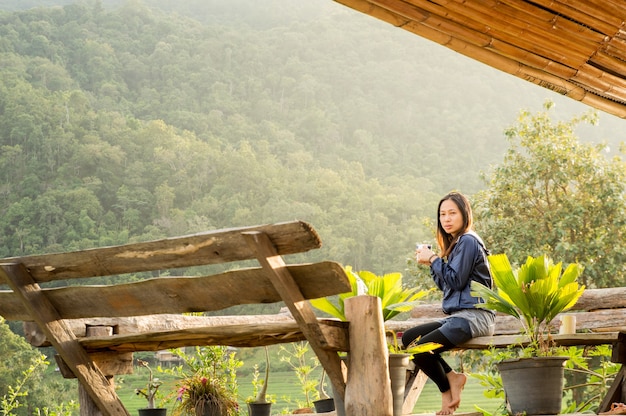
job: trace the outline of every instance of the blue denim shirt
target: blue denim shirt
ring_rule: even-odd
[[[492,279],[489,268],[486,250],[482,241],[477,234],[471,232],[461,235],[445,262],[442,258],[436,258],[431,265],[431,275],[436,285],[443,293],[442,309],[447,315],[463,309],[474,308],[475,304],[483,302],[481,298],[471,296],[471,281],[476,281],[492,288]]]

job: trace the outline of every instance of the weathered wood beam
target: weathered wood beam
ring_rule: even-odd
[[[56,350],[78,378],[83,387],[87,390],[90,396],[106,416],[130,416],[117,395],[113,386],[80,345],[69,328],[52,305],[48,300],[23,264],[0,264],[0,276],[8,282],[12,289],[28,309],[31,317],[43,328]]]
[[[280,323],[250,323],[238,325],[224,325],[212,327],[201,327],[164,331],[155,331],[125,335],[117,335],[109,337],[87,337],[78,339],[80,343],[88,352],[103,351],[107,350],[120,352],[141,351],[154,351],[187,346],[227,345],[235,347],[254,347],[307,340],[299,324],[293,321]],[[324,348],[328,351],[348,351],[347,322],[338,327],[336,322],[320,322],[319,327],[320,337],[325,337],[326,341]]]
[[[101,351],[103,352],[94,352],[88,354],[90,358],[105,376],[109,379],[109,377],[117,375],[129,374],[133,374],[133,352]],[[64,378],[71,379],[76,378],[76,376],[69,366],[65,362],[59,354],[54,357],[60,372]]]
[[[615,311],[626,307],[626,301],[622,296],[626,297],[626,288],[619,287],[610,289],[612,290],[603,291],[593,295],[593,298],[586,297],[578,302],[575,308],[569,310],[564,313],[571,314],[575,314],[585,312],[592,312],[605,310],[608,311]],[[445,316],[442,310],[440,301],[436,303],[420,304],[413,308],[410,313],[411,319],[419,320],[420,319],[437,319]],[[586,289],[582,296],[585,296],[587,290],[594,291],[591,289]],[[498,319],[504,315],[499,314]],[[606,302],[602,301],[605,296]]]
[[[333,343],[321,329],[317,318],[312,307],[303,294],[298,285],[268,234],[258,231],[242,233],[249,247],[256,252],[256,257],[272,283],[299,326],[319,360],[340,397],[344,397],[345,391],[345,383],[343,376],[340,359],[337,352],[329,350]],[[307,278],[315,280],[316,276],[312,274]],[[344,280],[348,278],[342,270]]]
[[[120,317],[140,315],[213,311],[237,305],[277,303],[283,300],[266,273],[262,268],[246,268],[208,276],[192,277],[165,277],[149,279],[137,282],[103,286],[80,285],[42,289],[46,296],[55,307],[63,319],[73,319],[87,317]],[[313,299],[350,291],[350,285],[341,265],[335,262],[320,262],[312,264],[288,265],[288,270],[306,299]],[[11,291],[0,291],[0,315],[9,320],[29,320],[28,312]]]
[[[552,334],[551,337],[557,345],[566,346],[600,345],[611,344],[618,340],[619,332],[603,332],[601,333],[587,333],[565,334]],[[528,340],[526,336],[522,335],[501,335],[497,336],[476,337],[458,347],[464,349],[484,349],[489,347],[504,348],[513,345],[528,345]]]
[[[296,324],[293,318],[287,313],[280,313],[273,315],[239,315],[217,316],[205,316],[170,314],[163,314],[114,318],[86,318],[66,320],[76,338],[86,337],[88,329],[95,326],[107,326],[112,328],[112,334],[120,338],[127,335],[134,335],[144,333],[163,332],[181,330],[189,330],[196,328],[212,327],[229,325],[266,324],[271,325],[288,324],[286,325]],[[51,345],[38,325],[34,322],[26,321],[23,325],[25,337],[33,346],[42,347]],[[289,332],[295,327],[291,325]]]
[[[572,309],[564,313],[576,316],[578,328],[599,332],[617,332],[626,329],[626,287],[614,287],[616,288],[586,289],[581,297]],[[411,319],[404,321],[387,321],[386,325],[391,329],[402,331],[422,323],[445,316],[441,308],[441,303],[419,304],[410,313]],[[519,320],[512,317],[499,314],[496,319],[496,326],[495,333],[499,335],[520,333],[521,327]],[[552,322],[553,330],[558,331],[561,314]]]
[[[5,263],[23,263],[37,283],[56,280],[113,275],[196,266],[254,259],[256,254],[243,240],[242,231],[257,231],[265,233],[271,238],[277,252],[281,255],[305,252],[321,247],[321,241],[317,233],[311,225],[302,221],[289,222],[248,227],[224,229],[155,241],[92,249],[73,252],[9,258],[1,261]]]

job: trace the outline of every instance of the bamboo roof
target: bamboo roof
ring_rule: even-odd
[[[622,0],[445,0],[334,0],[339,3],[435,42],[473,59],[621,118],[626,118],[626,1]]]

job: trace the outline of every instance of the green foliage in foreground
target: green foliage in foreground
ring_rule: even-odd
[[[569,347],[561,354],[570,358],[566,363],[565,374],[565,393],[563,398],[562,413],[597,413],[599,405],[607,393],[621,366],[610,361],[611,347],[606,345],[584,348],[576,347]],[[481,353],[483,365],[480,372],[472,373],[472,378],[480,384],[484,396],[490,399],[489,407],[485,407],[477,402],[476,409],[482,411],[485,416],[500,415],[506,415],[505,398],[501,377],[495,369],[495,364],[500,361],[520,354],[511,350],[516,348],[511,346],[511,349],[487,350]]]
[[[620,366],[609,361],[611,353],[609,345],[591,348],[582,348],[570,347],[567,353],[571,358],[566,367],[566,387],[567,393],[564,398],[564,409],[579,411],[592,411],[597,408],[616,374]],[[498,374],[494,370],[494,363],[510,354],[507,350],[467,351],[460,355],[456,353],[451,357],[453,362],[471,375],[464,391],[460,411],[467,412],[483,409],[487,414],[502,414],[504,399]],[[268,393],[273,402],[273,409],[278,413],[286,413],[300,407],[307,402],[302,383],[293,366],[281,361],[279,348],[275,346],[269,349],[273,364]],[[149,374],[145,367],[136,367],[134,374],[116,377],[117,392],[120,398],[131,414],[136,415],[138,409],[146,407],[146,400],[135,393],[136,388],[144,386]],[[264,362],[263,348],[240,349],[237,354],[238,359],[244,359],[244,365],[237,371],[238,397],[240,409],[245,409],[245,400],[253,394],[253,366]],[[159,377],[162,382],[159,405],[173,411],[175,403],[173,399],[176,394],[179,378],[171,372],[160,372]],[[431,413],[439,409],[441,402],[441,397],[435,385],[428,382],[414,409],[414,413]],[[42,406],[40,415],[61,416],[78,415],[76,406],[67,401],[65,405]],[[311,364],[311,371],[307,375],[308,380],[319,380],[321,369],[308,361],[314,358],[308,351],[304,360],[307,366]],[[44,382],[60,378],[59,373],[48,373],[43,377]],[[76,395],[76,380],[71,380],[74,393]],[[32,415],[32,412],[25,413],[18,411],[16,415]],[[309,384],[310,393],[314,383]]]
[[[403,312],[409,312],[432,291],[422,289],[418,286],[409,287],[403,284],[403,273],[388,273],[381,276],[366,270],[354,271],[351,266],[345,266],[345,272],[351,285],[351,291],[334,296],[316,299],[309,301],[315,308],[342,321],[346,321],[344,301],[348,298],[364,294],[379,297],[381,305],[383,321],[391,319]]]

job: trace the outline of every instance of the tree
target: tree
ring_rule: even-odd
[[[552,123],[549,112],[553,105],[549,100],[544,106],[545,110],[534,115],[521,111],[518,124],[505,131],[510,145],[502,163],[484,176],[489,188],[479,193],[475,201],[477,221],[493,253],[505,252],[515,262],[523,262],[527,256],[547,255],[567,263],[580,262],[586,267],[581,282],[587,286],[606,287],[623,284],[624,274],[623,264],[626,259],[626,248],[623,243],[626,233],[625,176],[623,163],[620,157],[608,158],[603,153],[609,150],[605,144],[579,143],[574,133],[575,126],[581,122],[595,123],[597,115],[591,112],[566,122]]]
[[[44,414],[62,416],[75,415],[78,408],[76,388],[69,388],[74,385],[75,381],[62,379],[57,372],[45,372],[49,364],[46,356],[36,349],[32,347],[20,336],[13,332],[5,320],[0,316],[0,356],[4,357],[0,364],[0,416],[24,416],[36,414]]]

